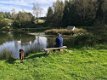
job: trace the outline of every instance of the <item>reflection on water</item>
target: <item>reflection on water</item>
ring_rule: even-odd
[[[32,51],[35,51],[40,50],[47,47],[47,38],[46,37],[38,36],[33,36],[21,33],[12,33],[8,32],[10,33],[1,33],[0,36],[1,40],[0,41],[0,53],[2,53],[4,49],[5,49],[11,52],[13,57],[15,58],[19,58],[19,49],[24,49],[25,53]]]

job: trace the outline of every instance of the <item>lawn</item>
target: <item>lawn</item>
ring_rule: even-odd
[[[26,60],[25,58],[24,63],[20,63],[20,61],[18,60],[9,61],[7,60],[0,60],[0,80],[107,80],[107,49],[101,48],[103,49],[89,48],[73,49],[75,48],[71,49],[69,49],[65,50],[62,54],[61,52],[51,53],[48,55],[44,55],[43,52],[39,52],[33,53],[26,57]]]

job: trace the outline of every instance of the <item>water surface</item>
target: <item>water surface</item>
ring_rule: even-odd
[[[55,41],[56,35],[46,35],[42,34],[38,33],[40,34],[37,33],[37,35],[32,35],[27,33],[15,32],[0,32],[0,54],[2,54],[5,50],[11,53],[14,58],[19,58],[19,49],[24,49],[26,55],[26,53],[29,53],[33,51],[40,51],[44,49],[42,48],[50,47],[54,47],[55,43]],[[69,38],[67,37],[62,36],[64,37],[64,41]]]
[[[44,48],[46,48],[48,44],[47,43],[47,38],[41,35],[37,36],[29,35],[27,33],[13,32],[0,32],[0,53],[1,55],[4,50],[11,52],[12,56],[15,58],[19,58],[19,49],[24,49],[25,53],[29,53],[27,52],[42,50]]]

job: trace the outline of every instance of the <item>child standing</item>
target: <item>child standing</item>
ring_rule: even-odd
[[[24,57],[24,50],[23,49],[19,49],[19,54],[20,62],[23,63]]]

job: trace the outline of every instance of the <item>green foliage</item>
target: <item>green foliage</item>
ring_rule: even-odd
[[[64,4],[62,0],[57,0],[57,1],[53,3],[53,6],[48,8],[47,16],[47,20],[46,20],[49,25],[54,26],[58,26],[56,27],[61,26],[61,23],[63,15],[64,8]]]
[[[53,8],[53,17],[51,23],[52,25],[50,26],[58,26],[63,25],[61,26],[66,27],[70,25],[72,26],[76,25],[74,26],[90,26],[94,25],[98,23],[101,25],[102,24],[106,24],[107,8],[106,9],[107,5],[106,7],[107,1],[105,0],[68,0],[63,3],[63,6],[60,1],[61,0],[56,0],[56,2],[52,4],[54,5]],[[48,15],[47,16],[48,18]],[[51,21],[51,18],[50,19]]]
[[[101,25],[103,26],[98,25],[97,26],[93,26],[87,27],[86,28],[89,32],[94,34],[98,43],[107,43],[107,25]]]
[[[12,20],[11,19],[3,18],[5,19],[0,19],[0,28],[1,30],[5,30],[6,29],[7,30],[12,29],[11,24],[12,24]]]
[[[103,14],[104,16],[103,10],[102,6],[103,7],[104,0],[97,0],[98,6],[97,4],[98,8],[96,12],[96,19],[99,19],[97,20],[102,21],[103,19]]]
[[[65,6],[64,13],[62,21],[63,26],[74,25],[80,25],[78,26],[82,25],[86,25],[84,26],[89,25],[93,25],[93,22],[95,18],[95,13],[96,15],[95,10],[95,8],[94,1],[90,0],[84,1],[86,0],[79,0],[81,1],[76,0],[74,1],[66,1]]]
[[[65,4],[64,10],[63,13],[64,11],[62,21],[62,26],[66,26],[64,27],[71,25],[79,25],[80,24],[79,20],[80,22],[80,18],[77,13],[75,5],[71,2],[66,1]],[[72,10],[71,11],[71,9],[72,9]]]
[[[0,54],[0,59],[7,59],[8,60],[12,58],[12,56],[11,52],[6,49],[4,49]]]
[[[33,23],[34,19],[34,16],[30,13],[23,12],[19,12],[17,15],[17,16],[13,23],[14,28],[23,28],[32,27],[33,26],[34,28],[34,21]]]
[[[11,19],[12,17],[10,13],[11,12],[5,12],[4,15],[5,18]]]
[[[73,36],[73,45],[78,45],[85,46],[83,45],[92,46],[96,44],[96,39],[94,35],[90,34],[75,34],[75,36]]]
[[[2,19],[6,18],[11,19],[11,15],[10,12],[0,12],[0,19]]]
[[[20,63],[20,62],[21,61],[17,60],[12,63],[9,62],[4,60],[0,60],[0,79],[3,80],[37,80],[106,80],[107,78],[107,59],[107,50],[105,49],[98,49],[98,50],[94,48],[89,48],[75,49],[71,48],[73,49],[68,49],[61,53],[60,52],[56,52],[48,55],[48,56],[45,55],[41,52],[33,53],[29,55],[29,56],[25,58],[24,63]]]
[[[5,18],[5,14],[2,12],[0,12],[0,19],[1,19]]]
[[[53,10],[50,6],[48,9],[46,20],[46,23],[48,23],[48,25],[52,25],[53,19],[52,20],[53,16]]]
[[[0,29],[6,26],[8,26],[8,24],[7,20],[3,19],[0,19]]]
[[[68,45],[69,47],[82,46],[80,47],[87,46],[93,46],[97,44],[98,42],[98,40],[96,36],[92,34],[88,33],[76,33],[78,34],[74,34],[71,38],[72,39],[66,40],[67,41],[63,44],[66,45]]]
[[[12,20],[8,18],[11,18],[9,17],[10,15],[10,13],[6,13],[0,12],[0,29],[4,29],[8,27],[6,26],[11,26]]]

